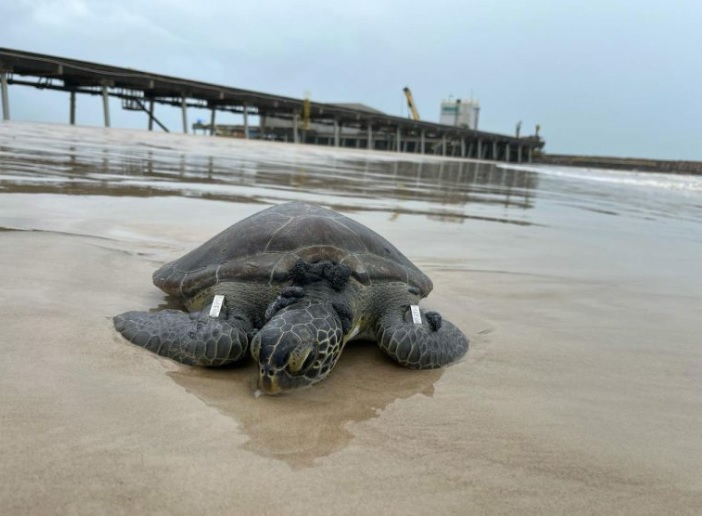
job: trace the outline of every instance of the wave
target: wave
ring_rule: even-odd
[[[651,188],[692,192],[702,192],[702,176],[648,172],[627,171],[573,167],[563,167],[547,165],[519,165],[499,164],[498,167],[503,168],[515,169],[537,173],[543,176],[557,177],[592,182],[596,182],[645,188]]]

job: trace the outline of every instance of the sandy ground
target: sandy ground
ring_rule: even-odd
[[[464,361],[440,371],[406,371],[385,358],[372,343],[349,346],[332,376],[311,389],[283,397],[253,397],[253,366],[208,371],[179,365],[126,343],[112,328],[111,316],[126,310],[156,308],[166,301],[150,280],[152,270],[261,206],[182,198],[144,199],[11,193],[0,196],[0,224],[17,230],[0,231],[0,514],[698,514],[702,505],[702,349],[699,344],[701,242],[688,222],[581,211],[542,213],[530,227],[492,222],[448,223],[417,216],[365,212],[349,213],[386,236],[431,275],[436,286],[427,304],[458,324],[472,338],[472,348]],[[173,221],[187,213],[182,225]]]

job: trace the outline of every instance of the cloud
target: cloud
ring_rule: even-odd
[[[104,50],[105,46],[131,36],[139,36],[149,39],[153,38],[172,43],[184,42],[184,40],[157,22],[157,18],[146,16],[137,10],[130,9],[129,3],[77,0],[42,0],[30,2],[30,23],[39,30],[47,31],[51,35],[69,35],[71,40],[99,41]]]

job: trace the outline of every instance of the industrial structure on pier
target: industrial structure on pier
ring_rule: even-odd
[[[478,129],[479,115],[480,107],[478,101],[470,100],[469,101],[458,99],[450,99],[442,101],[440,111],[440,117],[439,122],[440,124],[476,130]]]
[[[443,103],[440,123],[389,115],[359,104],[336,104],[316,102],[144,72],[101,64],[4,48],[0,48],[0,80],[3,120],[10,120],[9,85],[24,85],[42,89],[63,91],[69,94],[69,123],[76,123],[76,99],[78,94],[102,96],[105,127],[110,127],[110,96],[121,99],[123,109],[143,111],[148,119],[147,126],[151,131],[155,124],[168,131],[167,127],[159,121],[155,108],[157,104],[175,106],[182,110],[182,131],[188,133],[188,107],[210,109],[210,123],[199,123],[194,126],[215,135],[217,112],[239,113],[242,117],[241,127],[233,129],[232,134],[246,138],[255,137],[263,139],[390,151],[516,162],[531,161],[534,152],[542,148],[545,142],[537,135],[522,137],[481,131],[477,129],[479,106],[457,100],[445,113],[453,119],[445,118]],[[249,124],[249,116],[257,116],[260,124],[256,127]]]

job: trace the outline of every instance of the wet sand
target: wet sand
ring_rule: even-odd
[[[702,354],[699,333],[702,298],[702,187],[684,179],[597,174],[587,179],[567,169],[502,169],[491,165],[360,152],[123,131],[0,123],[0,340],[0,513],[5,514],[330,514],[697,514],[702,504]],[[332,206],[386,236],[434,280],[435,288],[425,304],[460,326],[472,339],[472,348],[463,361],[439,371],[407,371],[393,364],[371,343],[352,343],[329,379],[308,390],[282,397],[254,397],[252,364],[214,371],[182,366],[125,342],[112,328],[111,316],[129,309],[156,309],[172,302],[151,284],[151,272],[244,216],[292,198]]]

